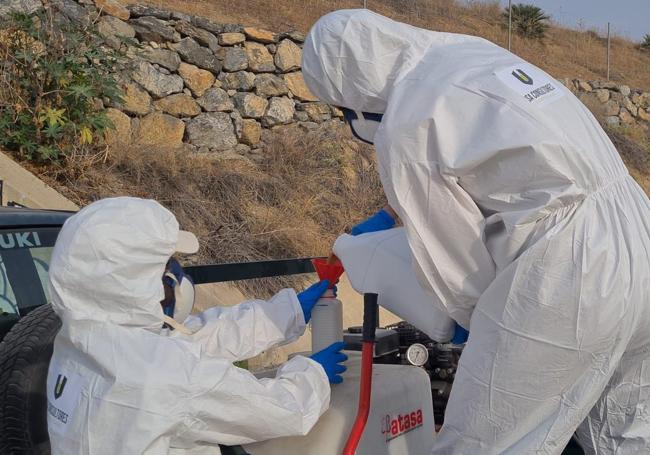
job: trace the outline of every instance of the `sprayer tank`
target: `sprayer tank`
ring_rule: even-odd
[[[373,383],[370,413],[364,433],[356,451],[357,455],[401,455],[428,454],[433,444],[434,432],[434,422],[431,389],[429,376],[423,369],[412,366],[375,364],[373,370]],[[349,351],[348,371],[343,374],[344,382],[333,386],[330,408],[306,436],[284,437],[245,446],[246,451],[252,455],[276,455],[299,454],[340,455],[356,416],[359,392],[360,364],[359,352]]]

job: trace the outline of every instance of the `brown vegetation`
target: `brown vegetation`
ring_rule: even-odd
[[[209,17],[217,22],[236,23],[265,27],[277,31],[296,29],[306,32],[319,17],[328,12],[343,8],[360,8],[363,0],[244,0],[127,0],[133,3],[142,2],[172,10]],[[374,11],[403,22],[432,30],[476,35],[484,37],[502,46],[507,46],[507,31],[503,26],[500,7],[493,1],[474,1],[463,7],[457,0],[369,0],[368,4]],[[513,52],[539,66],[557,78],[605,79],[606,75],[606,40],[592,30],[575,30],[553,25],[548,31],[546,38],[542,41],[513,37]],[[650,53],[640,50],[634,42],[615,37],[612,41],[611,68],[611,79],[643,90],[650,90]]]
[[[178,149],[115,147],[104,154],[91,157],[71,157],[66,167],[48,167],[33,169],[65,195],[80,205],[105,197],[125,195],[156,199],[170,209],[180,221],[183,227],[197,233],[201,246],[200,254],[191,259],[198,263],[215,263],[251,261],[266,259],[326,255],[334,240],[350,223],[363,218],[383,204],[383,198],[380,184],[370,148],[352,141],[343,129],[322,129],[306,133],[297,128],[291,128],[271,137],[265,153],[257,164],[243,158],[220,159],[212,155],[189,154]],[[278,283],[258,282],[248,284],[260,291],[277,290]]]
[[[649,196],[650,194],[650,133],[647,129],[637,126],[626,126],[628,127],[609,128],[608,133],[613,142],[627,166],[631,174],[644,189]]]

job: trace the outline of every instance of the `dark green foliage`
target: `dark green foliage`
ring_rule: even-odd
[[[527,38],[538,39],[543,39],[549,26],[548,22],[550,18],[541,8],[533,5],[521,4],[512,5],[512,28],[514,33]],[[507,7],[503,15],[507,25],[509,17],[509,10]]]
[[[640,48],[647,51],[650,51],[650,34],[646,34],[643,39],[640,45]]]
[[[0,147],[18,152],[26,158],[38,161],[57,161],[70,152],[90,149],[105,129],[113,126],[105,113],[100,100],[119,101],[121,94],[114,73],[124,61],[119,53],[107,47],[92,25],[82,26],[73,22],[59,20],[51,10],[46,9],[29,16],[20,13],[0,22]]]

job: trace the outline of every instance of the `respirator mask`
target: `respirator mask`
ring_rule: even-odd
[[[372,113],[356,111],[345,108],[341,108],[346,122],[350,125],[353,135],[362,141],[372,145],[374,142],[375,135],[383,118],[383,114]]]
[[[194,285],[190,277],[184,273],[183,269],[179,262],[172,257],[168,262],[162,279],[165,292],[165,298],[161,302],[164,314],[169,318],[176,322],[177,324],[172,323],[167,318],[168,325],[174,328],[178,328],[178,325],[183,323],[190,314],[193,308],[195,299],[195,292]]]

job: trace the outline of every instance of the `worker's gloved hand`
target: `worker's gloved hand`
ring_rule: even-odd
[[[328,280],[323,280],[298,293],[297,296],[304,315],[305,322],[308,323],[311,318],[311,312],[316,303],[327,289],[330,284]]]
[[[345,347],[345,342],[337,342],[322,350],[314,354],[312,354],[311,359],[321,364],[324,369],[331,384],[338,384],[344,381],[340,374],[346,371],[348,368],[339,364],[348,360],[348,356],[340,351]]]
[[[351,233],[354,236],[366,233],[381,231],[392,228],[395,224],[395,220],[386,210],[382,209],[364,221],[356,225],[352,228]]]
[[[469,333],[469,331],[468,331],[456,323],[455,324],[455,330],[454,335],[451,341],[452,344],[461,344],[465,343],[468,339]]]

